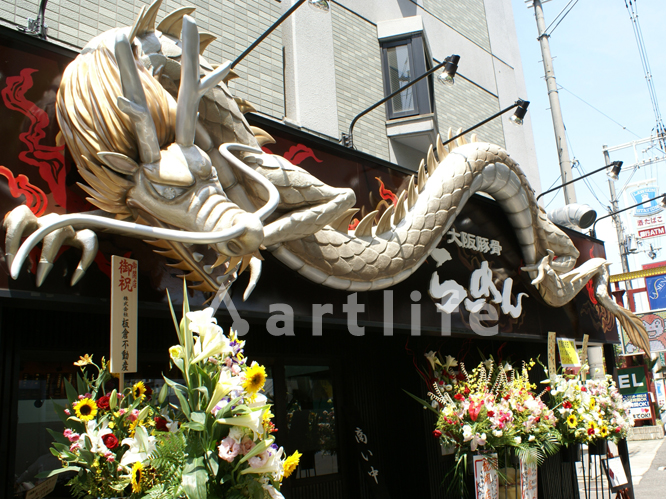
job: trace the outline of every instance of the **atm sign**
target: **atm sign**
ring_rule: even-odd
[[[650,227],[652,228],[643,229],[638,231],[638,236],[642,238],[646,238],[655,237],[659,236],[666,235],[666,230],[664,226]]]

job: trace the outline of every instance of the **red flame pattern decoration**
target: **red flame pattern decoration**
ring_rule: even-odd
[[[64,155],[64,146],[47,146],[39,143],[45,136],[44,129],[49,126],[50,121],[47,113],[36,105],[25,98],[25,94],[33,85],[32,73],[38,70],[31,68],[25,68],[20,72],[20,76],[6,77],[6,86],[2,89],[1,94],[5,105],[8,109],[20,112],[31,122],[28,131],[20,134],[19,138],[27,147],[27,151],[22,151],[19,155],[20,160],[32,166],[39,168],[39,174],[47,183],[57,204],[63,207],[67,205],[66,180],[66,171]]]
[[[11,194],[14,198],[19,198],[22,194],[26,199],[25,203],[35,216],[39,217],[45,212],[48,202],[46,195],[42,190],[30,183],[28,177],[22,174],[15,177],[11,171],[4,166],[0,166],[0,174],[7,178],[8,182],[8,186]]]

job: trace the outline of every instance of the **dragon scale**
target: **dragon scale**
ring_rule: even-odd
[[[526,265],[533,265],[546,255],[545,247],[554,248],[560,256],[558,264],[564,271],[572,268],[579,254],[566,235],[546,219],[537,207],[532,190],[517,163],[501,148],[492,144],[475,142],[457,147],[438,164],[431,149],[428,160],[431,169],[429,177],[421,166],[419,186],[410,186],[411,195],[402,196],[386,215],[392,218],[389,230],[379,232],[377,228],[361,230],[361,226],[371,221],[375,213],[368,214],[356,230],[347,234],[328,227],[302,239],[288,242],[271,249],[276,257],[308,279],[334,288],[355,291],[383,289],[402,281],[416,271],[447,232],[470,197],[477,192],[484,192],[496,199],[507,215],[518,236]]]

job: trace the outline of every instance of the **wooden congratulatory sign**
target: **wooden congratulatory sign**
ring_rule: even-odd
[[[111,296],[111,351],[110,368],[112,373],[133,373],[137,371],[137,350],[138,274],[138,264],[136,260],[113,255],[111,259],[112,263]]]

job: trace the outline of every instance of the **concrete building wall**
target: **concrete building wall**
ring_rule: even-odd
[[[204,56],[211,64],[218,64],[236,57],[281,15],[282,3],[276,0],[164,0],[157,18],[157,24],[171,12],[184,6],[197,7],[192,16],[196,19],[200,32],[209,32],[219,37],[206,48]],[[47,3],[46,20],[49,39],[59,41],[80,50],[90,39],[107,30],[121,26],[132,26],[142,6],[148,6],[151,2],[144,0],[52,0]],[[284,98],[282,44],[281,28],[279,28],[234,69],[241,77],[231,81],[229,86],[235,96],[248,100],[258,111],[280,119],[284,116]],[[27,18],[36,18],[39,8],[39,0],[19,0],[15,2],[5,1],[0,2],[0,18],[20,26],[25,26]]]
[[[440,134],[445,141],[450,127],[454,136],[460,128],[465,129],[470,127],[499,111],[499,102],[497,96],[458,76],[456,83],[452,87],[435,86],[436,111]],[[493,120],[474,131],[477,135],[479,141],[494,143],[505,147],[504,135],[504,128],[501,120]],[[464,105],[466,113],[462,114],[459,109]]]
[[[437,64],[450,54],[460,54],[459,76],[454,87],[435,86],[435,126],[443,137],[450,126],[456,129],[471,126],[526,95],[510,0],[331,0],[331,13],[323,18],[305,6],[263,42],[237,69],[240,77],[229,84],[236,97],[247,99],[262,114],[335,141],[347,130],[353,117],[384,96],[380,46],[377,35],[377,23],[420,15],[432,64]],[[213,64],[235,58],[296,0],[164,0],[157,22],[174,9],[187,5],[197,7],[194,15],[201,30],[218,36],[203,55]],[[93,36],[119,25],[131,25],[146,0],[51,0],[48,4],[46,19],[50,38],[80,49]],[[353,132],[356,149],[384,159],[398,161],[404,166],[416,165],[425,152],[400,145],[401,155],[396,154],[396,141],[387,137],[385,106],[381,106],[359,120]],[[536,190],[540,189],[534,144],[528,112],[525,126],[520,128],[509,125],[508,114],[478,129],[479,138],[503,145],[522,166]],[[0,1],[0,19],[25,27],[27,17],[36,18],[39,0]]]
[[[484,0],[460,0],[456,1],[446,0],[422,0],[421,4],[424,11],[456,30],[484,49],[489,51],[491,50],[485,11]]]
[[[340,135],[347,132],[354,117],[381,99],[384,94],[382,69],[376,25],[343,8],[334,8],[332,12],[334,38],[337,105]],[[363,151],[383,159],[389,160],[388,142],[385,124],[387,115],[383,105],[358,120],[353,133],[355,147]]]

